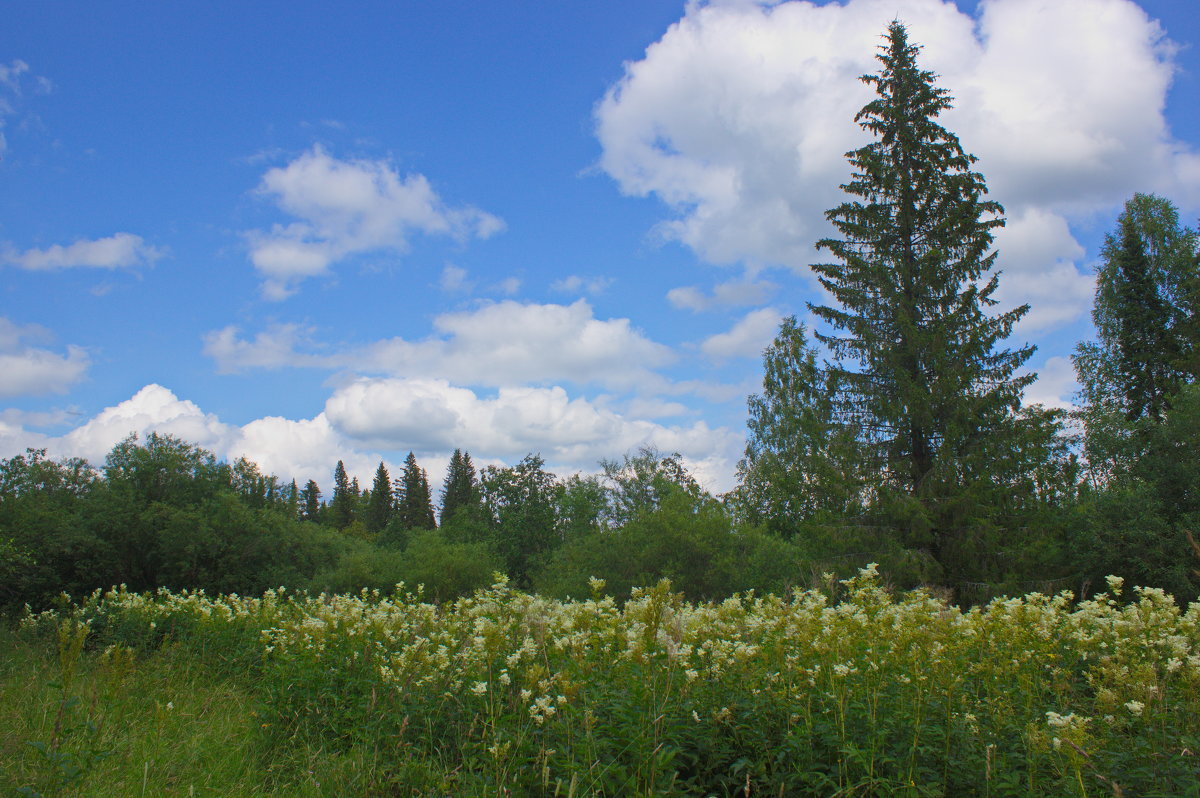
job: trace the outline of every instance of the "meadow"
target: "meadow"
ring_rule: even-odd
[[[0,646],[0,759],[7,763],[0,787],[14,795],[895,796],[1200,796],[1200,603],[1182,609],[1161,589],[1127,589],[1114,577],[1100,595],[1080,600],[1068,593],[1000,599],[963,611],[924,591],[890,592],[870,566],[850,579],[783,596],[743,594],[718,602],[689,603],[665,581],[617,603],[595,579],[591,599],[560,601],[518,591],[504,581],[453,602],[434,604],[400,585],[392,594],[313,595],[274,590],[257,597],[166,591],[139,594],[115,589],[24,616]]]

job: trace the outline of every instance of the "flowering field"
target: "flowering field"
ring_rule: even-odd
[[[381,794],[486,795],[1008,796],[1041,795],[1200,796],[1200,604],[1183,611],[1162,591],[1136,589],[1128,597],[1114,578],[1107,593],[1076,604],[1068,594],[999,600],[963,613],[920,591],[895,597],[880,587],[872,568],[828,591],[798,591],[787,597],[742,595],[719,603],[689,605],[662,583],[619,606],[596,584],[592,600],[560,602],[513,590],[503,582],[452,604],[434,605],[405,592],[312,597],[270,591],[261,598],[163,592],[151,595],[114,591],[23,620],[25,634],[81,639],[108,655],[178,646],[216,670],[251,671],[263,697],[260,733],[283,745],[303,741],[329,750],[369,750],[381,775],[372,788]]]

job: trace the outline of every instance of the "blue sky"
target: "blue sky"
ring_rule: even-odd
[[[85,3],[16,1],[7,5],[0,54],[0,458],[33,446],[97,461],[128,432],[170,431],[226,457],[247,456],[283,477],[327,483],[338,458],[365,482],[381,458],[394,467],[412,449],[437,480],[453,447],[467,448],[480,464],[513,462],[532,450],[563,474],[647,444],[682,453],[709,488],[729,489],[743,444],[746,396],[760,384],[760,354],[781,317],[822,299],[806,268],[848,170],[842,153],[864,140],[850,119],[867,97],[858,81],[888,20],[899,16],[957,103],[944,121],[973,153],[1010,222],[998,241],[1003,302],[1033,306],[1012,343],[1037,343],[1030,400],[1065,405],[1074,391],[1067,355],[1089,332],[1091,274],[1103,234],[1134,191],[1157,192],[1175,201],[1189,225],[1200,215],[1200,25],[1192,2],[1109,0],[942,2],[938,0],[849,0],[845,3],[673,2]]]

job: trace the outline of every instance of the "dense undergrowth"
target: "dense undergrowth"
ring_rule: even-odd
[[[688,604],[664,582],[619,605],[597,585],[590,601],[557,601],[517,591],[503,582],[452,603],[435,606],[410,593],[306,596],[272,591],[259,598],[180,593],[135,594],[117,590],[23,619],[12,651],[43,666],[6,665],[28,739],[3,738],[4,756],[18,765],[4,787],[88,795],[195,794],[933,796],[1200,796],[1200,604],[1182,611],[1166,593],[1150,588],[1126,596],[1115,578],[1106,593],[1085,601],[1034,594],[961,611],[921,591],[893,596],[868,569],[852,580],[785,596],[743,594],[718,603]],[[186,751],[211,760],[211,767],[185,767]],[[31,682],[51,670],[55,687]],[[172,780],[158,772],[165,761],[176,771]]]

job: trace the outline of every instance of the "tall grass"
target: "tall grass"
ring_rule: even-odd
[[[688,604],[664,582],[619,605],[596,582],[591,600],[560,602],[516,591],[503,582],[452,604],[436,606],[398,588],[392,595],[293,596],[273,591],[259,598],[114,591],[23,620],[23,635],[46,641],[17,657],[42,658],[61,628],[83,628],[96,653],[86,656],[89,685],[133,679],[151,688],[94,702],[97,713],[126,713],[125,725],[201,737],[194,745],[231,786],[225,794],[567,795],[1059,796],[1076,795],[1200,795],[1200,604],[1183,611],[1162,591],[1137,589],[1129,597],[1115,578],[1104,595],[1076,603],[1069,594],[1004,599],[963,612],[926,593],[890,594],[869,567],[852,580],[785,596],[739,595],[720,603]],[[127,751],[133,742],[102,738],[101,750],[115,753],[92,766],[83,783],[102,784],[128,763],[157,761],[151,751]],[[29,677],[26,721],[19,736],[44,741],[57,693]],[[220,707],[175,695],[189,670],[204,674],[196,696],[229,691]],[[118,660],[110,651],[137,651],[139,660],[121,680],[107,674]],[[154,693],[154,673],[171,673]],[[26,752],[24,773],[37,770]]]

